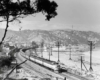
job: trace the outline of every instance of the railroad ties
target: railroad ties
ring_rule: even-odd
[[[63,67],[58,67],[56,67],[60,69],[58,71],[56,70],[52,70],[56,68],[51,69],[53,68],[49,66],[48,68],[47,64],[44,64],[44,62],[48,63],[52,65],[53,64],[57,64],[55,65],[60,66],[58,65],[62,66],[62,65],[63,64],[59,63],[52,61],[42,58],[34,56],[32,56],[29,61],[32,62],[30,63],[34,65],[34,68],[38,68],[36,69],[38,70],[44,74],[49,76],[53,78],[55,78],[55,80],[92,80],[85,77],[81,76],[81,73],[78,72],[69,68]],[[23,54],[21,55],[25,58],[27,57],[22,55],[25,55]],[[40,60],[38,61],[36,63],[36,60]],[[41,60],[42,62],[43,63],[40,62]]]

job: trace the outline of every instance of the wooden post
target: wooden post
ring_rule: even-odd
[[[89,42],[90,50],[90,69],[88,70],[93,71],[92,64],[92,49],[93,49],[95,44],[93,44],[93,41],[87,41]]]
[[[50,46],[49,48],[49,61],[50,59]]]
[[[92,46],[93,44],[91,40],[90,43],[90,71],[93,71],[92,66]]]
[[[58,62],[60,62],[59,57],[59,41],[58,44]]]
[[[69,50],[70,48],[69,60],[73,60],[71,58],[71,45],[70,47]]]
[[[81,56],[81,72],[82,70],[82,54]]]
[[[52,45],[51,47],[51,57],[52,55]]]

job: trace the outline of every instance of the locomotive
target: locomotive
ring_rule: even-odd
[[[57,64],[57,62],[46,59],[36,56],[30,56],[30,59],[29,56],[25,55],[23,51],[21,51],[21,55],[26,58],[27,58],[32,61],[36,63],[49,69],[55,72],[59,72],[60,66],[58,62]]]

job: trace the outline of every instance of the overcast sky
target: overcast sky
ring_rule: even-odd
[[[41,14],[39,14],[33,15],[36,17],[31,16],[27,16],[29,17],[23,19],[21,24],[19,24],[16,22],[11,23],[10,25],[10,29],[17,30],[20,28],[18,27],[22,27],[22,29],[43,29],[47,30],[56,29],[67,29],[72,28],[72,24],[73,26],[73,28],[79,30],[90,30],[98,32],[100,32],[100,0],[54,0],[58,3],[58,7],[57,9],[58,15],[54,18],[53,18],[49,21],[45,21],[45,17]],[[3,28],[4,28],[4,23],[2,23],[0,27]]]

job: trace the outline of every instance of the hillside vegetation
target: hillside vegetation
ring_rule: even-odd
[[[55,42],[59,40],[64,44],[71,44],[75,45],[80,44],[88,44],[88,40],[92,40],[95,41],[96,46],[99,46],[100,44],[100,33],[98,33],[90,31],[80,31],[72,30],[74,31],[67,29],[69,30],[52,30],[48,31],[44,30],[22,30],[21,32],[17,31],[13,31],[9,30],[7,33],[7,35],[5,39],[5,41],[6,41],[10,42],[9,41],[14,43],[19,42],[19,43],[21,42],[25,43],[23,42],[30,42],[32,41],[41,42],[43,39],[45,43],[47,43],[51,42],[51,43]],[[0,29],[0,41],[3,35],[4,30],[2,29]]]

